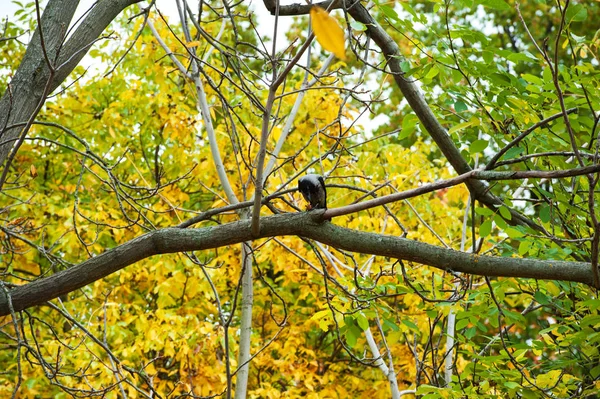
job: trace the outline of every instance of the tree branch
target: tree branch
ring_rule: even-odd
[[[361,2],[357,0],[352,2],[346,1],[347,12],[357,21],[367,26],[367,33],[379,47],[388,63],[388,67],[397,85],[424,127],[457,173],[462,174],[469,172],[473,169],[465,160],[444,127],[440,123],[424,98],[416,83],[404,78],[404,74],[400,66],[403,57],[397,44],[393,39],[370,14]],[[489,188],[482,181],[468,180],[467,185],[476,199],[488,207],[494,209],[504,204],[502,200],[489,192]],[[545,232],[539,225],[510,208],[511,219],[506,222],[513,224],[523,224],[541,232]],[[301,15],[309,12],[310,6],[298,4],[279,6],[279,15]],[[265,6],[272,14],[275,10],[273,0],[263,0]],[[339,8],[343,2],[339,0],[334,3],[332,8]]]
[[[15,311],[19,311],[45,302],[89,284],[132,264],[155,255],[216,248],[261,238],[294,235],[312,239],[342,250],[395,258],[431,266],[439,269],[471,274],[504,277],[516,277],[570,281],[591,284],[593,279],[590,263],[480,256],[461,252],[394,236],[357,231],[322,221],[324,210],[265,217],[261,219],[260,237],[253,237],[251,230],[251,220],[243,220],[218,226],[195,229],[169,228],[150,232],[70,268],[52,275],[21,286],[13,287],[10,291],[10,297]],[[0,298],[0,315],[10,314],[7,297],[4,293]]]
[[[0,101],[0,137],[5,144],[0,145],[0,166],[4,163],[12,146],[13,140],[21,133],[19,128],[4,129],[7,127],[27,121],[35,116],[37,106],[45,97],[44,89],[49,82],[49,93],[57,88],[73,70],[105,29],[124,8],[142,0],[108,0],[97,2],[88,15],[67,41],[63,43],[68,28],[79,1],[71,0],[51,0],[47,5],[42,16],[42,25],[38,27],[22,61],[9,86]],[[56,60],[54,73],[50,82],[51,70],[46,63],[46,57],[50,60]],[[44,33],[44,49],[42,49],[39,32],[41,28]],[[46,55],[42,54],[45,48]]]

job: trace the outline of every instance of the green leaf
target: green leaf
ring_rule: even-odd
[[[526,241],[522,241],[519,245],[518,251],[519,255],[523,256],[529,251],[531,247],[530,243]]]
[[[539,398],[538,393],[531,390],[526,389],[520,391],[521,394],[524,399],[535,399]]]
[[[512,53],[506,58],[509,60],[515,62],[537,62],[538,60],[536,56],[527,51],[525,51],[521,53]]]
[[[522,147],[511,147],[504,155],[504,159],[512,159],[520,155],[524,150]]]
[[[493,64],[494,60],[494,54],[490,51],[485,50],[481,52],[482,57],[485,63],[489,65]]]
[[[418,15],[408,2],[400,2],[400,4],[404,10],[410,13],[414,18],[418,18]]]
[[[430,69],[428,73],[425,75],[425,79],[431,79],[439,74],[439,70],[434,64]]]
[[[475,122],[474,120],[470,120],[470,121],[463,122],[456,125],[449,129],[447,133],[452,134],[459,131],[464,129],[474,124]]]
[[[488,7],[494,9],[503,11],[507,11],[511,10],[511,8],[508,3],[502,0],[485,0],[481,1],[481,3],[484,7]]]
[[[448,130],[448,134],[452,134],[464,129],[468,128],[468,127],[473,125],[476,122],[474,120],[470,120],[470,121],[463,122],[453,126]]]
[[[356,345],[358,337],[359,336],[361,332],[357,333],[359,331],[357,327],[352,327],[346,330],[346,342],[348,346],[352,348]]]
[[[454,109],[455,107],[456,112],[460,113],[468,110],[468,108],[466,104],[461,100],[457,100],[454,104]]]
[[[500,214],[496,214],[493,219],[497,226],[501,229],[505,229],[507,226],[507,225],[506,221],[502,218]]]
[[[355,319],[358,325],[363,331],[368,329],[369,328],[369,324],[368,320],[365,316],[365,315],[361,313],[357,313]]]
[[[388,330],[396,331],[396,332],[400,330],[398,326],[393,322],[387,319],[384,319],[383,324],[384,331]]]
[[[537,58],[534,55],[527,51],[519,52],[521,53],[516,53],[510,50],[505,50],[501,49],[496,51],[498,55],[508,60],[516,63],[521,62],[536,62]]]
[[[351,28],[357,31],[366,31],[367,27],[362,23],[358,21],[353,20],[350,24]]]
[[[418,119],[416,115],[412,114],[408,114],[403,118],[402,123],[402,128],[398,138],[401,140],[409,136],[413,133],[415,132]]]
[[[546,305],[550,303],[550,301],[547,295],[542,292],[538,290],[534,293],[534,297],[535,299],[539,304]]]
[[[476,140],[470,145],[469,150],[471,154],[474,154],[482,152],[489,145],[489,141],[487,140]]]
[[[489,318],[489,324],[495,329],[499,327],[499,323],[498,318],[494,315]],[[490,313],[492,313],[491,311]]]
[[[400,61],[400,66],[401,70],[405,73],[407,73],[409,72],[411,68],[410,66],[410,62],[406,61],[402,61],[401,63]]]
[[[431,309],[433,310],[429,310],[426,312],[427,316],[431,319],[435,319],[437,317],[438,313],[435,309]]]
[[[379,5],[379,7],[381,10],[387,17],[397,21],[400,21],[400,19],[397,13],[392,7],[385,5]]]
[[[30,378],[26,380],[25,384],[24,384],[27,388],[32,389],[38,384],[41,382],[37,379],[33,378]]]
[[[419,329],[417,325],[415,323],[408,319],[403,319],[401,323],[413,330],[418,331]]]
[[[567,22],[581,22],[586,20],[587,18],[587,10],[584,6],[583,4],[578,4],[571,6],[567,9],[566,14],[566,18]]]
[[[489,235],[490,235],[492,228],[492,221],[490,220],[486,220],[480,225],[479,230],[479,235],[482,237],[486,237]]]
[[[464,333],[465,338],[469,339],[469,340],[473,338],[477,333],[477,328],[475,327],[469,327],[471,328],[467,328]]]
[[[502,216],[505,220],[511,220],[512,218],[512,214],[511,214],[509,209],[505,206],[501,206],[499,209],[499,211]]]
[[[583,318],[580,322],[580,324],[582,328],[589,327],[596,329],[600,323],[600,315],[596,314],[591,314],[593,315],[588,315]]]
[[[491,209],[482,207],[476,207],[475,209],[475,213],[479,215],[486,216],[492,216],[494,213]]]
[[[546,205],[542,205],[539,211],[539,216],[541,221],[545,223],[547,223],[550,221],[551,217],[551,210],[550,206]]]
[[[500,73],[494,73],[492,74],[487,76],[488,79],[492,81],[492,83],[502,86],[510,86],[511,84],[511,79],[504,74]]]
[[[546,83],[550,83],[553,81],[552,76],[552,72],[550,68],[549,67],[545,67],[543,70],[542,77],[543,75],[544,80]]]
[[[466,318],[459,320],[456,324],[456,329],[459,330],[460,330],[466,327],[469,323],[470,322],[468,318]]]
[[[530,74],[522,74],[521,76],[524,80],[528,82],[536,85],[543,86],[544,83],[542,79],[534,75]]]
[[[504,230],[507,235],[511,238],[520,238],[524,237],[524,233],[512,227],[508,227],[508,228]]]

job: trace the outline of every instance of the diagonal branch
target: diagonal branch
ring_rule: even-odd
[[[392,38],[370,14],[363,4],[358,0],[345,1],[346,10],[354,19],[367,27],[366,32],[380,48],[388,64],[388,68],[396,83],[420,121],[457,173],[462,174],[469,172],[473,169],[465,160],[444,127],[440,123],[424,98],[421,91],[415,83],[405,78],[400,65],[403,57],[397,44]],[[503,205],[503,201],[489,192],[489,187],[483,182],[475,180],[468,180],[467,186],[477,200],[493,209]],[[279,6],[279,15],[299,15],[309,13],[310,6],[292,4],[292,5]],[[508,222],[512,224],[516,223],[526,225],[540,232],[544,232],[542,227],[510,208],[511,218]],[[273,14],[275,0],[262,0],[268,10]],[[336,0],[330,8],[340,8],[343,4],[343,0]],[[330,5],[331,2],[324,2],[324,5]]]
[[[17,128],[4,129],[8,126],[16,125],[34,118],[38,111],[38,104],[45,102],[45,87],[48,86],[47,92],[51,92],[62,83],[78,64],[105,29],[124,8],[142,0],[108,0],[97,2],[90,12],[65,43],[64,38],[79,1],[75,0],[50,0],[47,5],[41,18],[41,24],[38,28],[14,77],[0,100],[0,136],[4,144],[0,146],[0,166],[4,163],[15,139],[22,131]],[[42,49],[39,30],[43,29],[44,45]],[[49,67],[45,59],[56,60],[55,64]]]

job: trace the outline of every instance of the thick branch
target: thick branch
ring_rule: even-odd
[[[126,8],[131,5],[141,2],[143,0],[103,0],[96,3],[75,31],[69,38],[61,50],[60,57],[57,64],[59,68],[52,83],[52,89],[57,88],[79,63],[91,47],[114,19]]]
[[[4,129],[12,124],[28,121],[38,105],[44,94],[51,72],[45,58],[54,61],[65,36],[69,25],[78,4],[78,0],[52,0],[47,5],[41,19],[41,24],[37,28],[29,45],[21,63],[0,102],[0,142],[5,143],[0,146],[0,165],[2,165],[14,143],[13,141],[20,133],[21,128]],[[43,47],[40,35],[40,28],[43,33]]]
[[[58,87],[73,70],[105,29],[124,8],[142,0],[106,0],[98,2],[71,36],[65,44],[63,42],[79,0],[51,0],[45,8],[42,18],[44,45],[48,59],[55,64],[51,67],[56,68],[50,87],[50,92]],[[20,132],[20,128],[7,129],[5,127],[24,123],[32,117],[40,101],[44,101],[44,90],[51,75],[51,71],[45,60],[38,27],[22,61],[7,90],[0,101],[0,142],[4,143],[0,148],[0,165],[2,165]]]
[[[463,157],[446,130],[438,120],[426,101],[417,85],[412,81],[404,78],[404,74],[400,66],[403,57],[397,44],[389,34],[379,25],[360,1],[346,2],[347,11],[355,20],[364,24],[367,28],[367,33],[380,48],[388,63],[388,67],[397,85],[405,97],[407,101],[427,131],[458,174],[469,173],[472,169]],[[503,205],[503,201],[489,192],[488,187],[483,182],[475,180],[469,180],[466,184],[477,200],[489,207],[494,208]],[[298,4],[279,6],[279,15],[298,15],[308,13],[310,7]],[[510,223],[524,224],[538,231],[544,230],[532,221],[510,208],[511,216]],[[271,13],[275,12],[273,0],[263,0],[264,4]],[[341,7],[342,1],[337,1],[332,8]]]
[[[325,244],[344,250],[405,260],[427,265],[443,270],[488,276],[519,277],[570,281],[592,284],[591,265],[587,263],[482,256],[446,249],[423,243],[398,237],[352,230],[321,221],[325,211],[316,210],[309,212],[273,216],[261,218],[260,238],[295,235],[313,239]],[[253,240],[250,219],[212,227],[196,229],[167,228],[146,234],[68,269],[25,285],[12,288],[10,293],[15,312],[40,304],[89,284],[136,262],[154,255],[215,248]],[[0,316],[9,314],[7,299],[3,294],[0,298]]]

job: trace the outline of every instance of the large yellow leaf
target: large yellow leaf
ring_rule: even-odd
[[[345,48],[344,32],[336,20],[330,16],[328,12],[322,8],[317,6],[313,6],[310,11],[311,16],[312,28],[319,43],[324,49],[333,53],[339,58],[346,61]]]

